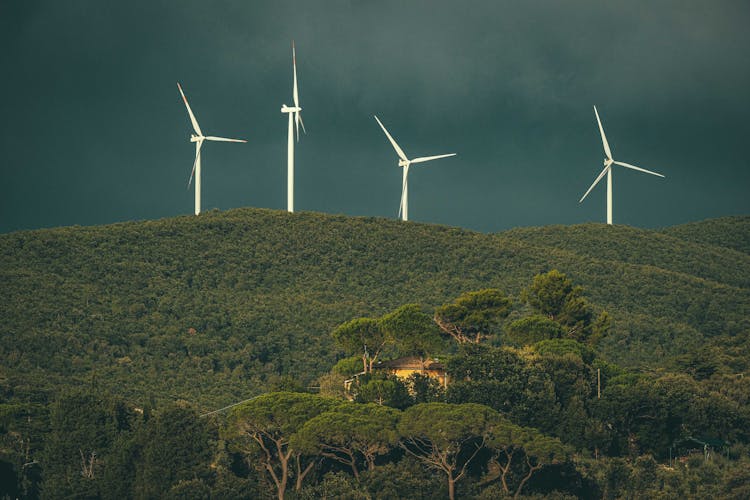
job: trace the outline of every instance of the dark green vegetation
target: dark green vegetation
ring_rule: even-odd
[[[748,217],[730,218],[655,231],[597,225],[519,229],[496,235],[386,220],[243,209],[160,221],[13,233],[0,236],[1,397],[2,477],[18,477],[17,488],[3,494],[33,496],[41,484],[52,497],[73,494],[108,497],[255,496],[282,488],[288,496],[358,496],[404,491],[491,497],[522,491],[543,493],[552,488],[574,495],[616,497],[666,484],[672,494],[741,496],[747,478],[748,385],[745,378],[750,357],[750,257],[747,253]],[[287,435],[276,446],[290,452],[286,483],[281,482],[282,464],[265,462],[262,444],[269,444],[282,430],[264,428],[260,441],[251,435],[264,424],[251,401],[224,418],[197,415],[275,389],[299,389],[318,384],[332,395],[345,375],[363,368],[363,352],[347,348],[358,359],[331,367],[344,355],[330,334],[349,321],[348,338],[356,338],[362,325],[368,338],[399,339],[400,348],[384,347],[378,360],[398,355],[452,355],[447,366],[454,382],[446,392],[419,378],[408,388],[397,380],[368,375],[360,390],[361,411],[342,408],[340,402],[303,394],[298,415],[285,410]],[[447,403],[476,416],[463,434],[454,428],[460,447],[429,437],[414,417],[420,405]],[[727,457],[667,471],[661,467],[690,438],[710,443]],[[358,425],[383,441],[350,443]],[[451,465],[426,474],[431,454],[450,448],[438,461]],[[448,333],[453,324],[470,340],[459,346]],[[602,399],[596,398],[596,369],[602,376]],[[291,392],[267,400],[273,409],[281,398],[298,398]],[[369,400],[397,407],[389,414]],[[436,311],[443,326],[428,324]],[[338,435],[324,435],[333,421]]]
[[[741,216],[720,218],[697,222],[666,228],[661,232],[688,241],[702,243],[736,250],[750,255],[750,216]]]

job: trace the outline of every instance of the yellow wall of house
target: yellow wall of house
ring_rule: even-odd
[[[394,369],[389,371],[393,374],[400,378],[405,379],[415,373],[422,373],[430,377],[438,380],[443,387],[447,387],[447,380],[446,376],[443,372],[436,370],[425,370],[423,371],[417,368],[407,368],[403,369]]]

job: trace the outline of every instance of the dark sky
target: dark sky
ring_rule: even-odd
[[[410,219],[492,232],[518,226],[605,221],[606,187],[602,182],[581,205],[577,202],[602,168],[603,152],[592,107],[596,103],[616,159],[666,174],[666,180],[620,168],[614,171],[614,222],[650,228],[750,212],[750,4],[747,0],[579,1],[195,1],[0,1],[0,190],[0,231],[159,218],[193,213],[193,192],[185,189],[194,156],[189,119],[175,84],[180,81],[205,134],[247,138],[248,144],[206,143],[203,152],[203,209],[246,207],[286,208],[286,116],[280,113],[281,103],[291,104],[291,39],[296,40],[302,112],[308,132],[296,147],[296,209],[396,218],[400,194],[401,173],[396,155],[371,115],[377,114],[410,157],[456,152],[459,156],[412,167],[410,171]]]

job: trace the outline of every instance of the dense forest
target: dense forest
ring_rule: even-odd
[[[733,217],[657,230],[595,224],[516,229],[495,235],[452,228],[379,219],[240,209],[157,221],[18,232],[0,236],[0,310],[4,321],[0,349],[0,482],[7,497],[218,498],[401,498],[534,496],[627,498],[635,495],[747,498],[749,478],[750,389],[744,379],[750,357],[750,217]],[[441,357],[452,382],[445,388],[420,375],[405,380],[366,368],[376,362],[408,355]],[[342,381],[364,371],[347,395]],[[364,337],[370,349],[357,348]]]

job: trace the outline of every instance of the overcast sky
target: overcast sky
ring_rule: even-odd
[[[604,155],[592,107],[597,106],[615,158],[663,173],[666,180],[620,168],[614,171],[614,222],[651,228],[750,212],[750,4],[747,0],[579,1],[185,1],[0,1],[0,231],[160,218],[193,213],[193,191],[186,188],[194,156],[190,122],[176,85],[179,80],[205,134],[246,138],[247,144],[207,143],[203,150],[203,210],[246,206],[285,209],[287,116],[280,113],[281,103],[291,104],[291,39],[296,40],[302,113],[308,132],[296,147],[296,209],[396,218],[402,177],[394,151],[373,118],[376,113],[410,157],[456,152],[459,156],[412,167],[409,178],[409,219],[492,232],[518,226],[604,222],[607,190],[603,181],[581,205],[577,202],[601,170]]]

